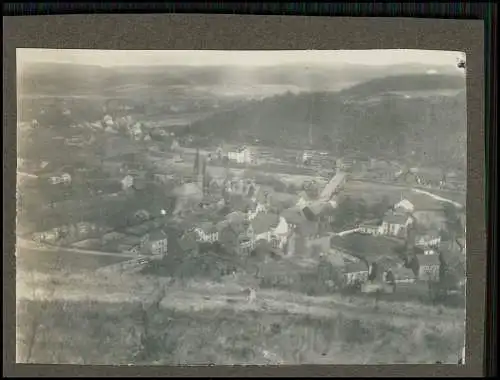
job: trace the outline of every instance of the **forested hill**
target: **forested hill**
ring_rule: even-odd
[[[352,149],[364,152],[372,156],[381,156],[397,158],[405,157],[412,161],[448,165],[465,165],[466,149],[466,109],[465,78],[460,76],[415,75],[372,80],[340,92],[323,92],[294,94],[290,93],[248,103],[236,109],[216,114],[209,118],[193,124],[189,129],[190,133],[219,137],[248,143],[257,139],[263,144],[293,147],[306,147],[309,142],[309,128],[311,127],[314,148],[331,149],[339,154]]]

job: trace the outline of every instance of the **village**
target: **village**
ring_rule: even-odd
[[[21,159],[17,166],[26,187],[33,191],[50,192],[52,199],[35,208],[50,221],[49,213],[76,215],[66,224],[25,232],[24,238],[47,246],[122,254],[129,260],[135,258],[143,264],[170,256],[199,254],[206,251],[223,252],[238,258],[251,256],[258,252],[270,257],[287,260],[309,259],[328,263],[334,267],[341,281],[329,281],[331,290],[350,289],[367,293],[391,293],[408,291],[413,286],[447,283],[445,291],[456,291],[465,286],[465,212],[462,204],[434,194],[441,190],[460,191],[466,184],[458,173],[412,168],[400,163],[360,156],[334,157],[329,152],[272,150],[259,146],[258,141],[251,146],[221,142],[202,147],[195,145],[196,136],[175,134],[125,117],[114,119],[107,114],[101,121],[71,126],[71,136],[55,137],[75,151],[93,148],[96,140],[105,141],[104,148],[94,155],[85,154],[86,163],[72,164]],[[349,190],[352,183],[365,184],[368,198],[352,196]],[[23,127],[33,131],[40,128],[37,120]],[[373,181],[380,184],[376,198],[370,185]],[[22,199],[29,199],[20,195],[17,206],[23,210]],[[84,196],[81,189],[88,191]]]

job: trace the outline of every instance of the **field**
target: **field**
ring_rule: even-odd
[[[395,203],[401,200],[401,198],[408,194],[412,194],[411,187],[406,185],[389,184],[360,180],[351,180],[353,181],[348,181],[342,193],[343,195],[347,195],[353,198],[362,198],[368,203],[375,203],[381,200],[383,196],[388,196],[392,203]],[[422,189],[437,195],[465,205],[466,199],[466,193],[449,191],[437,189]]]
[[[399,303],[397,309],[390,303],[380,301],[375,310],[373,301],[339,296],[312,297],[272,289],[258,290],[255,302],[248,303],[243,287],[231,279],[219,284],[191,281],[182,284],[162,278],[166,293],[157,311],[148,312],[148,318],[141,317],[141,302],[147,305],[154,295],[157,282],[148,277],[80,274],[66,274],[57,276],[32,273],[28,275],[21,273],[18,278],[18,360],[43,363],[118,364],[157,364],[172,365],[219,364],[364,364],[399,363],[432,363],[439,360],[445,363],[456,363],[463,341],[463,310],[430,307],[411,303]]]

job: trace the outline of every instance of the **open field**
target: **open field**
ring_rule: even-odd
[[[18,359],[25,362],[28,348],[32,342],[31,361],[41,363],[119,364],[242,364],[358,364],[361,356],[366,364],[391,363],[432,363],[439,360],[445,363],[455,363],[463,341],[463,310],[441,309],[403,302],[396,310],[390,303],[380,302],[376,310],[372,301],[345,298],[338,295],[323,297],[312,297],[270,289],[257,291],[257,301],[249,303],[242,287],[235,282],[216,284],[205,282],[172,283],[165,279],[166,294],[161,302],[160,311],[150,314],[147,328],[155,341],[149,341],[149,354],[139,359],[134,355],[141,350],[140,333],[144,328],[140,313],[140,302],[147,302],[154,295],[153,280],[145,276],[68,274],[58,276],[33,273],[29,275],[20,272],[18,279]],[[34,325],[38,326],[33,341],[32,334]]]
[[[342,193],[342,194],[351,196],[353,198],[362,198],[369,203],[380,201],[384,195],[389,197],[392,203],[398,202],[401,198],[408,194],[413,194],[412,187],[408,185],[402,185],[369,181],[361,180],[352,180],[347,182]],[[437,189],[423,189],[434,194],[461,204],[465,206],[466,197],[465,193],[449,191]]]

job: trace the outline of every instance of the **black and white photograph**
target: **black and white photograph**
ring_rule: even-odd
[[[306,365],[465,364],[467,123],[466,58],[464,52],[433,50],[116,50],[17,48],[16,363],[149,366],[270,365]]]

